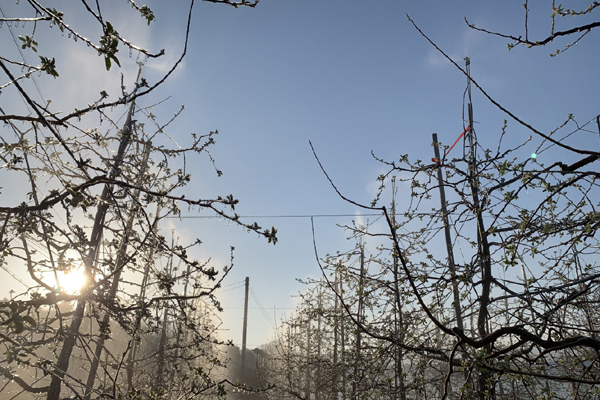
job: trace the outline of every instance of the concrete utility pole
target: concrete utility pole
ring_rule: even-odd
[[[338,295],[336,295],[334,290],[334,335],[333,358],[333,365],[334,371],[332,399],[338,400],[338,387],[339,383],[338,370],[338,353],[339,331],[339,317],[338,313],[339,303]],[[334,288],[337,290],[340,279],[338,275],[340,274],[340,263],[338,259],[338,265],[335,272],[334,284]],[[340,295],[341,297],[341,290]]]
[[[315,379],[315,400],[321,400],[321,390],[320,379],[322,375],[321,364],[321,309],[322,305],[321,300],[322,293],[319,287],[318,296],[318,303],[317,326],[317,375]]]
[[[108,299],[113,299],[116,297],[121,275],[128,257],[126,252],[137,211],[135,203],[140,195],[140,188],[133,191],[133,200],[130,207],[131,211],[124,231],[124,235],[120,244],[115,263],[116,266],[115,271],[109,292]],[[90,400],[101,356],[107,336],[101,329],[108,328],[110,316],[107,310],[99,327],[99,337],[96,343],[96,347],[88,375],[84,397],[84,400]],[[151,149],[151,142],[146,142],[143,153],[143,159],[137,179],[136,186],[142,186],[142,180],[148,166],[148,161]],[[127,119],[131,121],[131,115],[133,110],[133,106]]]
[[[394,392],[393,399],[397,399],[406,400],[405,379],[403,369],[403,349],[398,345],[404,340],[404,334],[400,338],[401,326],[404,332],[404,327],[402,311],[402,304],[400,296],[399,279],[399,255],[394,252],[393,257],[394,298],[394,336],[396,341],[395,346],[395,363],[394,386]],[[396,192],[396,177],[393,175],[391,184],[392,186],[392,202],[391,206],[393,227],[395,232],[397,230],[396,221],[396,202],[395,198]]]
[[[437,133],[432,133],[435,160],[439,160],[440,164],[437,170],[437,175],[444,228],[447,253],[448,267],[450,272],[453,295],[453,305],[457,328],[464,332],[464,326],[460,302],[460,297],[454,255],[448,215],[442,170],[441,160],[446,157],[440,158],[439,143]],[[468,372],[465,368],[464,373],[465,380],[468,379]],[[464,362],[465,355],[463,351],[461,358]]]
[[[249,277],[245,277],[245,296],[244,309],[243,330],[242,347],[241,370],[241,377],[244,382],[246,371],[246,354],[247,332],[248,306],[249,288]]]
[[[346,336],[344,319],[340,318],[341,325],[340,328],[340,359],[343,366],[346,358],[345,344]],[[344,368],[341,371],[342,384],[341,382],[341,396],[342,400],[346,400],[346,373]],[[339,282],[339,294],[340,302],[342,305],[344,300],[343,295],[343,281],[342,272],[340,269]],[[339,265],[341,266],[341,262]]]
[[[365,260],[364,257],[364,234],[366,230],[361,233],[360,269],[358,296],[358,304],[357,319],[359,326],[363,321],[362,314],[363,316],[364,292]],[[355,400],[359,399],[358,391],[359,379],[359,365],[361,362],[361,341],[362,337],[361,332],[361,328],[357,325],[356,334],[356,357],[354,367],[354,375],[352,383],[352,392],[351,399]],[[361,231],[363,228],[361,225]]]
[[[311,343],[310,339],[311,329],[311,320],[309,315],[307,315],[306,326],[306,354],[305,377],[305,400],[311,400],[311,368],[312,368],[310,360],[310,347]]]
[[[442,166],[440,165],[437,170],[437,174],[444,228],[447,253],[448,265],[452,281],[453,299],[453,304],[457,326],[462,332],[464,329],[460,304],[460,299],[458,285],[452,241],[445,194],[443,177],[442,174]],[[437,160],[441,160],[440,155],[438,138],[436,133],[432,133],[432,137],[434,146],[434,155]]]

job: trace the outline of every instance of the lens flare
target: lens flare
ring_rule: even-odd
[[[80,268],[69,271],[68,273],[58,273],[58,285],[61,292],[65,292],[70,294],[74,294],[79,293],[86,283],[86,279],[83,268]]]

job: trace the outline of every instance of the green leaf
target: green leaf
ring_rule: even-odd
[[[155,17],[152,11],[145,5],[141,7],[140,12],[143,17],[147,19],[147,24],[150,25],[151,21],[152,21],[156,18]]]
[[[59,76],[59,75],[55,68],[55,60],[54,58],[51,60],[45,57],[41,56],[39,56],[42,64],[41,69],[41,70],[46,72],[46,73],[55,77],[55,78]]]
[[[20,334],[24,330],[24,326],[21,322],[17,321],[15,321],[15,332],[16,334]]]
[[[28,323],[32,326],[36,326],[37,325],[34,319],[30,316],[23,316],[22,320]]]

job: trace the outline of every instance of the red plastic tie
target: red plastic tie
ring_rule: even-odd
[[[455,146],[466,133],[468,131],[470,131],[470,126],[468,126],[460,135],[454,143],[445,153],[442,161],[445,160],[445,159],[448,154]]]

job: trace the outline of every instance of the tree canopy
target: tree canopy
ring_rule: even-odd
[[[331,185],[343,199],[363,209],[382,212],[382,223],[347,226],[348,235],[356,238],[357,248],[318,258],[324,278],[311,284],[320,296],[308,295],[289,326],[283,326],[280,341],[274,344],[275,365],[285,371],[274,375],[286,397],[345,398],[477,398],[481,399],[544,398],[595,398],[600,380],[600,339],[598,335],[599,240],[598,175],[594,162],[600,158],[600,151],[581,143],[599,143],[600,115],[586,115],[581,123],[569,112],[563,124],[550,131],[539,130],[506,104],[498,102],[470,71],[470,60],[453,60],[408,16],[417,32],[465,77],[462,127],[443,143],[433,134],[431,161],[415,160],[409,153],[394,160],[378,159],[387,170],[378,177],[380,191],[371,205],[354,202],[327,174],[327,154],[314,155]],[[598,3],[576,11],[551,2],[550,29],[547,36],[535,40],[529,32],[530,9],[525,1],[524,33],[499,33],[465,22],[475,31],[508,39],[508,48],[554,46],[551,57],[568,57],[568,50],[600,24],[592,19]],[[503,126],[492,127],[475,124],[471,92],[478,91],[507,116]],[[308,344],[310,331],[314,341],[324,338],[329,345],[316,355]],[[511,135],[511,126],[525,127],[532,135],[524,139]],[[561,158],[544,163],[538,155],[550,150]],[[326,373],[310,378],[316,364]],[[408,198],[408,207],[398,207],[397,198]],[[558,19],[568,19],[571,26],[558,28]],[[523,150],[533,144],[538,149],[532,154]],[[298,380],[285,378],[294,373]],[[375,378],[366,376],[376,370]]]
[[[0,261],[2,268],[24,286],[0,302],[0,342],[3,349],[0,364],[3,397],[60,399],[69,396],[79,398],[159,398],[176,393],[188,395],[223,395],[225,378],[217,380],[211,371],[223,365],[215,345],[219,344],[211,314],[221,308],[214,293],[233,264],[233,247],[230,264],[223,267],[190,257],[190,249],[201,244],[199,239],[186,242],[164,235],[161,227],[165,217],[179,217],[182,206],[203,208],[275,243],[277,231],[242,221],[235,211],[238,200],[231,194],[189,198],[183,189],[192,179],[190,163],[194,157],[208,157],[218,177],[221,173],[209,151],[218,132],[190,133],[180,145],[169,136],[172,122],[184,111],[183,106],[164,122],[152,112],[159,104],[143,103],[177,69],[186,54],[194,1],[190,1],[182,53],[161,77],[151,80],[144,78],[144,64],[164,56],[165,50],[146,50],[118,32],[122,29],[105,18],[120,5],[108,2],[70,4],[68,10],[57,10],[45,2],[24,1],[9,8],[13,15],[2,15],[0,21],[18,41],[16,51],[0,55],[0,67],[4,73],[3,95],[24,100],[1,104],[0,119],[4,123],[0,146],[2,191],[4,200],[0,207]],[[93,86],[104,79],[83,74],[63,74],[67,51],[93,64],[100,61],[106,74],[128,65],[128,70],[90,98],[84,90],[75,98],[66,98],[58,91],[43,95],[48,79],[61,82],[62,87]],[[150,30],[156,16],[150,8],[125,0],[131,18],[141,18]],[[222,5],[255,7],[258,1],[208,0]],[[58,40],[47,40],[51,31],[61,32]],[[138,66],[124,55],[136,52]],[[17,36],[11,27],[20,25],[22,34]],[[80,283],[71,283],[78,273]]]

